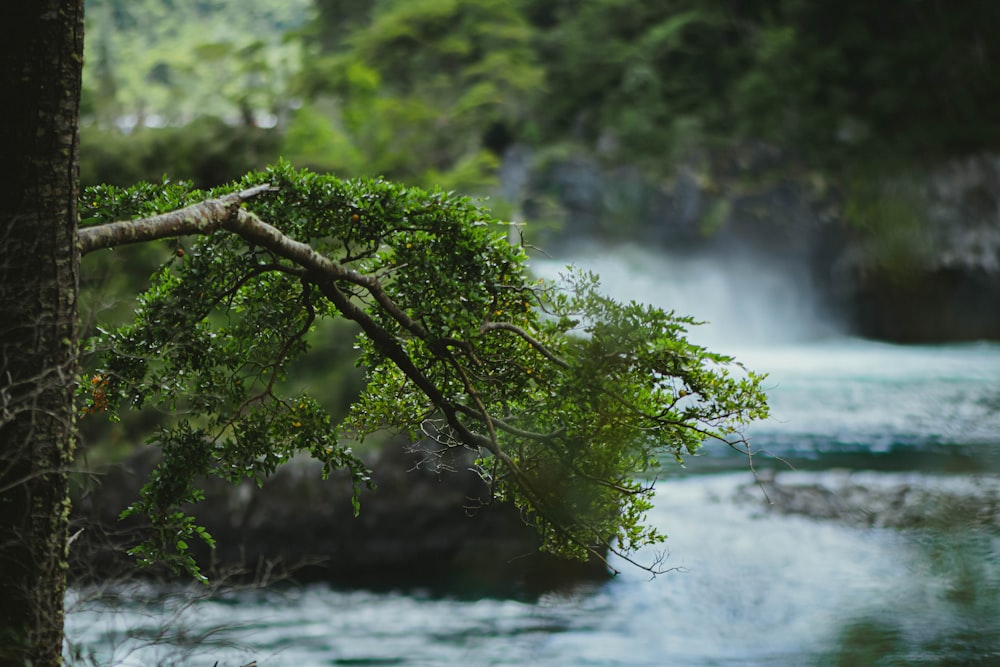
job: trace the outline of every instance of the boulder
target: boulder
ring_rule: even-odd
[[[1000,530],[1000,479],[990,475],[929,476],[925,475],[833,472],[824,474],[782,473],[766,470],[761,472],[755,482],[741,486],[736,493],[737,501],[761,506],[769,512],[835,521],[857,526],[908,530],[929,528],[944,529],[973,526],[993,531]]]

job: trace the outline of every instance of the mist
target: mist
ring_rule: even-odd
[[[777,261],[745,255],[713,255],[683,256],[660,250],[651,250],[634,244],[614,246],[586,243],[577,245],[555,257],[535,257],[530,260],[530,267],[542,277],[556,279],[569,265],[598,273],[604,293],[620,301],[634,300],[693,317],[704,324],[691,328],[689,339],[709,347],[759,347],[804,342],[844,335],[846,328],[834,318],[822,303],[805,262]]]

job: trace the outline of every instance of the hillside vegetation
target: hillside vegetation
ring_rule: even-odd
[[[814,166],[835,170],[862,163],[920,163],[1000,145],[1000,127],[991,118],[1000,101],[1000,46],[990,30],[1000,23],[1000,5],[989,0],[949,3],[942,0],[818,3],[801,0],[545,0],[292,0],[288,2],[217,0],[89,0],[85,111],[92,122],[105,128],[186,124],[201,116],[280,129],[284,144],[270,150],[311,166],[478,189],[490,182],[502,151],[515,142],[554,150],[560,145],[595,153],[608,162],[640,165],[645,171],[665,172],[683,155],[748,141],[764,141],[792,148]]]

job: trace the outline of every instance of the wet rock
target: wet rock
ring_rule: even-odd
[[[912,194],[921,216],[920,224],[914,225],[907,243],[914,247],[914,256],[903,269],[875,265],[863,247],[853,248],[854,256],[846,262],[852,265],[854,315],[861,334],[901,342],[938,342],[960,340],[1000,340],[1000,253],[1000,155],[980,154],[950,161],[929,171]]]
[[[929,208],[927,214],[933,226],[935,238],[932,266],[946,269],[976,271],[993,275],[1000,274],[1000,155],[980,154],[951,161],[932,171],[925,187]]]
[[[992,476],[960,476],[956,477],[906,476],[848,473],[805,475],[768,471],[760,475],[756,483],[746,484],[738,489],[737,498],[740,502],[758,505],[767,511],[825,520],[834,520],[853,525],[897,529],[935,528],[940,529],[975,526],[1000,531],[1000,479]]]
[[[902,277],[879,272],[867,275],[859,281],[851,302],[852,318],[856,332],[862,336],[902,343],[928,343],[962,341],[1000,340],[1000,272],[993,274],[982,270],[941,267],[925,269]]]

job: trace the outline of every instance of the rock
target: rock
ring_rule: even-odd
[[[512,506],[489,503],[489,492],[462,451],[431,456],[393,442],[367,458],[378,490],[362,490],[360,514],[355,519],[351,502],[352,486],[345,474],[321,480],[320,465],[312,460],[297,460],[279,469],[260,489],[248,481],[236,486],[213,480],[206,485],[206,498],[193,513],[217,541],[216,550],[198,549],[199,562],[218,575],[237,572],[246,575],[293,576],[298,580],[322,580],[337,584],[381,588],[439,587],[451,590],[507,593],[544,590],[576,581],[607,578],[608,569],[595,559],[587,563],[559,559],[538,552],[538,536]],[[138,490],[155,461],[155,448],[149,448],[103,476],[102,483],[81,496],[74,508],[74,524],[85,529],[71,551],[74,576],[108,577],[132,570],[124,550],[136,542],[142,527],[135,521],[120,523],[115,518],[138,494]]]
[[[852,260],[854,317],[860,334],[900,342],[939,342],[961,340],[1000,340],[1000,256],[1000,155],[979,154],[941,164],[926,174],[912,195],[922,214],[922,221],[911,230],[916,256],[901,270],[878,265],[865,258],[864,248],[857,248]]]
[[[904,276],[896,276],[882,272],[867,274],[858,281],[850,303],[855,332],[862,336],[902,343],[929,343],[959,341],[1000,340],[1000,272],[994,274],[975,268],[926,268]]]
[[[760,475],[757,482],[740,487],[736,494],[740,502],[758,504],[768,511],[825,520],[833,520],[853,525],[899,529],[936,528],[941,529],[973,525],[1000,531],[1000,479],[990,476],[964,476],[948,477],[847,474],[796,475],[769,472]]]

